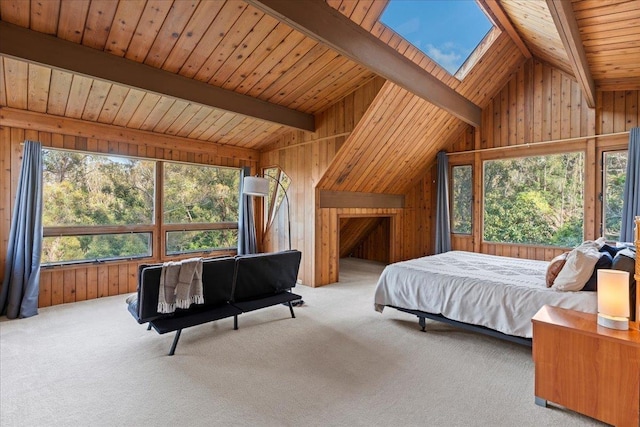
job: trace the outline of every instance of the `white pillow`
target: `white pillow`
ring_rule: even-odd
[[[600,257],[598,242],[586,242],[572,250],[567,257],[566,262],[554,281],[552,288],[561,291],[581,291],[591,276],[596,264]]]

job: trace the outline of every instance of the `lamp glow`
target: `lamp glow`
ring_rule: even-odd
[[[598,284],[597,295],[598,310],[597,323],[602,326],[613,329],[624,330],[629,330],[629,324],[630,309],[629,302],[629,273],[617,270],[602,269],[597,271]]]

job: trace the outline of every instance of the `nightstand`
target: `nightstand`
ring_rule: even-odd
[[[631,322],[629,331],[620,331],[606,328],[597,325],[596,315],[544,305],[533,318],[533,357],[535,365],[535,403],[544,407],[548,401],[616,426],[640,426],[640,334],[638,322]]]

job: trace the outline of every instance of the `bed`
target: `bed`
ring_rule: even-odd
[[[425,318],[437,320],[522,344],[531,345],[532,330],[531,319],[544,304],[592,313],[597,313],[597,293],[587,291],[565,292],[546,287],[545,279],[548,262],[498,256],[460,251],[452,251],[445,253],[396,263],[386,266],[377,283],[374,300],[374,308],[381,313],[387,306],[417,316],[423,332],[426,325]]]

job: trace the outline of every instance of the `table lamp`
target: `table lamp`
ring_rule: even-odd
[[[624,271],[605,269],[599,269],[597,273],[598,284],[597,289],[597,301],[598,309],[597,324],[612,329],[623,330],[629,330],[629,324],[630,308],[629,303],[629,273]]]

